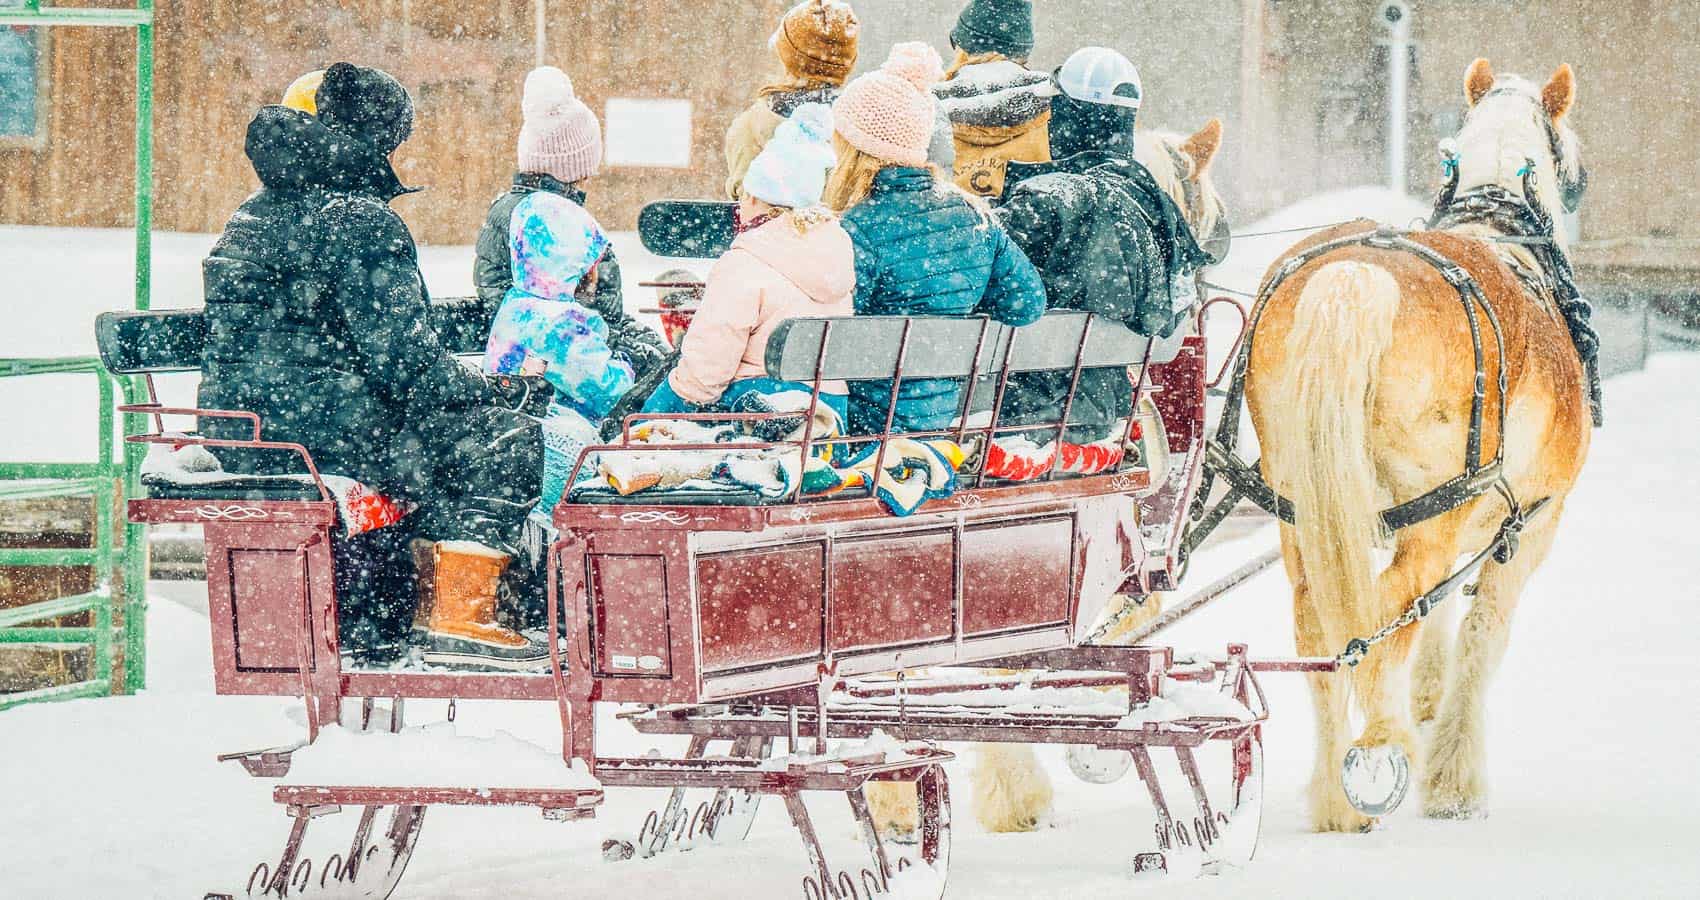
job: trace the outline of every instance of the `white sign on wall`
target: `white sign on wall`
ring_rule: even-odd
[[[687,168],[691,165],[692,105],[690,100],[614,98],[606,102],[604,118],[605,138],[605,164],[612,166]]]

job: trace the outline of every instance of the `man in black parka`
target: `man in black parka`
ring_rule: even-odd
[[[531,669],[547,663],[545,647],[495,623],[496,586],[541,489],[541,435],[536,421],[508,407],[503,388],[449,356],[430,325],[429,303],[410,232],[388,203],[405,192],[388,157],[411,133],[414,108],[405,88],[381,71],[339,62],[325,71],[310,112],[283,106],[262,107],[248,128],[245,150],[263,186],[236,211],[203,267],[208,330],[199,400],[201,407],[257,411],[267,440],[302,443],[323,472],[352,477],[420,508],[397,527],[437,542],[428,661]],[[270,473],[299,470],[285,454],[220,450],[227,471]],[[207,418],[202,433],[221,438],[246,438],[246,422]]]
[[[1135,158],[1134,125],[1141,98],[1137,70],[1119,52],[1091,46],[1077,51],[1057,72],[1058,92],[1052,99],[1050,139],[1053,162],[1037,166],[1011,163],[1009,187],[997,212],[1001,223],[1039,271],[1046,287],[1048,308],[1088,311],[1154,338],[1171,336],[1196,298],[1190,275],[1211,259],[1200,247],[1179,208]],[[1084,369],[1070,411],[1067,441],[1086,442],[1108,438],[1116,421],[1131,414],[1132,386],[1126,368]],[[999,420],[1012,425],[1054,422],[1060,417],[1072,376],[1067,371],[1013,375]]]

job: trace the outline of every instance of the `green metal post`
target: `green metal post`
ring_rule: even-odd
[[[148,549],[145,525],[128,521],[127,515],[124,527],[125,665],[125,691],[132,694],[145,686],[146,660],[147,581]],[[140,496],[140,472],[145,453],[144,446],[125,442],[123,449],[123,497]],[[142,378],[131,376],[121,380],[126,404],[140,404],[148,399]],[[125,435],[142,433],[146,430],[145,417],[137,414],[125,414],[122,427]]]
[[[135,214],[136,242],[135,309],[147,310],[151,303],[151,227],[153,192],[152,177],[153,51],[152,0],[138,0],[138,10],[147,14],[147,22],[137,26],[137,84],[135,174],[136,181]]]

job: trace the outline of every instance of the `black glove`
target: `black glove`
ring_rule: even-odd
[[[501,404],[514,411],[535,417],[543,417],[553,397],[553,387],[542,376],[504,375],[493,375],[487,377]]]
[[[630,364],[637,379],[641,380],[658,368],[671,368],[671,353],[652,332],[637,323],[633,323],[632,329],[625,334],[618,347],[618,352],[624,356]]]

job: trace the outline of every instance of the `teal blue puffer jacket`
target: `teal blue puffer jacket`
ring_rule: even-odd
[[[995,220],[981,215],[960,192],[947,184],[936,186],[930,169],[892,166],[877,173],[868,199],[845,212],[840,221],[854,242],[856,275],[855,312],[859,315],[986,315],[1001,323],[1019,326],[1038,320],[1047,306],[1040,274]],[[917,431],[947,428],[957,411],[961,382],[947,379],[904,380],[899,392],[893,430]],[[891,389],[890,381],[863,381],[850,383],[850,427],[855,434],[882,430]]]

